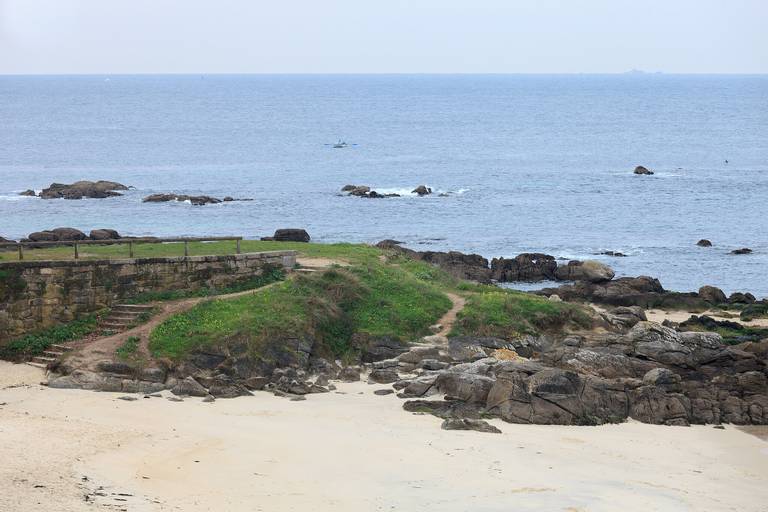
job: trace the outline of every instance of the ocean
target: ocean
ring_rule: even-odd
[[[417,250],[458,250],[492,257],[539,251],[564,259],[598,259],[612,266],[620,276],[652,275],[668,289],[688,292],[707,284],[768,297],[768,76],[631,75],[358,75],[0,76],[0,236],[19,238],[38,230],[69,226],[81,229],[115,228],[125,235],[260,237],[283,227],[305,227],[317,242],[373,242],[392,237]],[[18,192],[83,179],[116,181],[136,187],[120,198],[72,201],[19,197]],[[143,196],[161,192],[254,198],[254,201],[196,207],[186,203],[142,204]],[[345,184],[368,185],[380,192],[405,192],[404,198],[362,199],[338,194]],[[422,183],[447,196],[418,197],[406,193]],[[636,164],[655,170],[653,177],[632,175]],[[751,247],[752,255],[733,256],[730,250]],[[351,145],[340,150],[329,146],[341,138]],[[713,248],[696,247],[700,238],[711,239]],[[628,257],[594,255],[604,251],[620,251]]]

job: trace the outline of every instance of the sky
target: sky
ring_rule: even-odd
[[[124,0],[0,0],[0,74],[228,73],[618,73],[633,69],[674,73],[768,73],[768,0]]]

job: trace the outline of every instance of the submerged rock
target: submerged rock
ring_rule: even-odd
[[[638,166],[633,170],[634,174],[639,175],[652,175],[655,173],[643,166]]]
[[[432,189],[424,185],[420,185],[411,192],[414,193],[420,196],[423,196],[428,195],[432,193]]]
[[[707,239],[702,239],[698,241],[696,245],[700,247],[710,247],[713,245],[711,241]]]
[[[34,190],[30,189],[24,191],[19,193],[20,196],[35,197],[37,196],[36,192]]]
[[[730,254],[737,255],[742,255],[751,254],[753,251],[749,248],[739,248],[741,249],[732,250]]]

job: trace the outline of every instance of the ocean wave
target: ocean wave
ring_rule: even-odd
[[[409,187],[405,188],[401,187],[373,187],[372,185],[371,190],[381,194],[397,194],[402,197],[420,197],[415,193],[413,191],[415,187]],[[461,188],[454,190],[437,189],[429,187],[432,191],[432,196],[446,195],[450,196],[457,195],[463,195],[471,189],[466,188]]]

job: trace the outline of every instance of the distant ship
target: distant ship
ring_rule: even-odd
[[[333,148],[344,148],[348,147],[348,143],[344,142],[346,141],[339,140],[337,143],[333,144]]]

